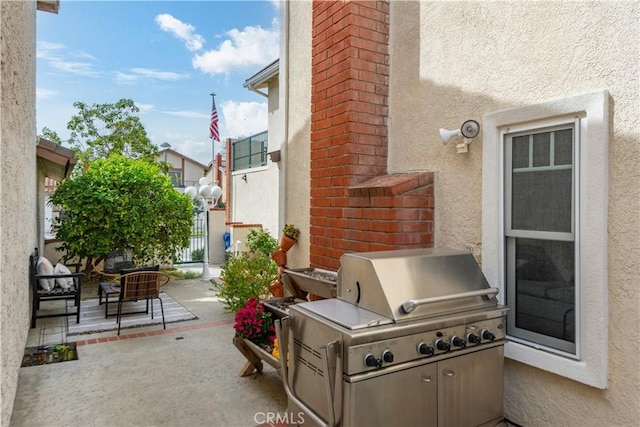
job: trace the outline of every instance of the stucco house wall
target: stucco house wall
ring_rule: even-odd
[[[639,402],[628,397],[639,395],[638,323],[639,293],[636,285],[640,258],[638,156],[638,59],[639,55],[638,4],[629,2],[563,3],[513,2],[508,5],[488,2],[391,2],[390,29],[391,74],[389,136],[389,167],[393,170],[433,169],[437,173],[436,246],[471,247],[480,259],[482,235],[482,134],[472,142],[469,154],[459,155],[451,145],[443,146],[437,132],[438,128],[456,129],[466,119],[479,120],[487,113],[600,90],[608,90],[613,101],[613,131],[609,148],[609,257],[608,261],[609,297],[609,344],[609,384],[608,390],[598,390],[507,359],[505,371],[505,413],[510,419],[523,425],[632,425],[639,417]]]
[[[253,224],[260,224],[263,229],[267,229],[274,238],[278,238],[280,233],[279,203],[281,191],[280,186],[280,172],[279,163],[273,162],[269,155],[265,166],[254,167],[231,172],[231,194],[230,201],[231,221],[236,223]],[[278,78],[270,79],[268,86],[268,152],[279,150],[282,142],[282,123],[280,116]]]
[[[182,175],[181,186],[198,186],[198,180],[204,176],[207,170],[207,166],[192,159],[172,149],[168,148],[159,152],[158,157],[158,161],[166,161],[172,165],[170,172],[178,172]]]
[[[38,209],[36,173],[35,71],[36,1],[2,1],[0,5],[0,50],[1,60],[0,91],[1,95],[0,120],[0,243],[3,247],[0,251],[0,353],[2,364],[0,368],[1,409],[0,426],[9,426],[22,358],[22,350],[25,346],[29,327],[29,291],[28,256],[39,243],[37,215]],[[17,191],[17,189],[31,189],[31,191]],[[21,218],[18,225],[15,218]]]
[[[284,204],[284,222],[295,224],[301,231],[298,242],[287,254],[288,266],[295,268],[309,267],[310,193],[310,138],[311,126],[310,122],[311,108],[311,27],[312,11],[311,2],[286,2],[281,8],[280,32],[280,84],[281,104],[285,110],[283,118],[285,127],[285,142],[283,146],[283,157],[282,166],[285,172]]]
[[[608,169],[608,242],[608,314],[608,353],[608,387],[602,390],[507,359],[505,369],[505,416],[522,425],[635,425],[640,415],[639,392],[639,293],[636,279],[640,274],[640,236],[639,133],[638,73],[639,42],[637,2],[508,2],[479,2],[391,1],[389,19],[389,57],[388,172],[431,171],[435,172],[435,245],[471,249],[478,260],[482,261],[482,213],[483,133],[473,140],[467,154],[457,154],[454,144],[442,145],[438,128],[457,129],[467,118],[479,121],[489,113],[602,90],[607,90],[612,98]],[[288,1],[281,26],[285,28],[285,54],[281,54],[281,88],[287,94],[286,119],[286,221],[298,223],[303,235],[308,234],[309,176],[311,81],[310,70],[312,3]],[[289,261],[303,267],[308,259],[309,241],[302,241]]]

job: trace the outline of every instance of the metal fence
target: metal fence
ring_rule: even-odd
[[[193,224],[191,230],[190,246],[175,254],[174,263],[196,263],[204,261],[205,233],[205,222],[206,224],[205,212],[196,210],[193,217]]]

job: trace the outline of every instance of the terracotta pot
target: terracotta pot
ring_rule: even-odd
[[[309,301],[315,301],[322,300],[326,299],[326,298],[310,293],[309,293],[307,297]]]
[[[274,297],[276,298],[280,298],[284,297],[284,288],[283,284],[280,280],[276,280],[270,285],[269,286],[269,290]]]
[[[284,234],[281,238],[280,244],[280,248],[284,251],[286,252],[287,251],[295,244],[297,240],[285,235]]]
[[[286,251],[279,249],[272,253],[271,256],[278,266],[285,266],[287,262],[287,258]]]

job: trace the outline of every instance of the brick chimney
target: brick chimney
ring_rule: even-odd
[[[339,258],[343,253],[423,247],[431,247],[433,243],[433,216],[434,202],[433,173],[421,172],[387,175],[387,136],[389,57],[388,48],[389,28],[389,1],[336,1],[314,1],[312,16],[312,56],[310,262],[311,266],[335,270],[339,267]]]

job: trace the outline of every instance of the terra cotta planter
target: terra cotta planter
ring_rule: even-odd
[[[287,262],[287,258],[286,251],[279,249],[272,253],[271,256],[278,266],[285,266]]]
[[[287,251],[296,243],[296,239],[294,239],[288,236],[284,235],[281,238],[280,244],[280,248],[284,251],[286,252]]]
[[[280,298],[284,297],[284,288],[283,284],[280,280],[276,280],[270,285],[269,286],[269,290],[274,297],[276,298]]]

